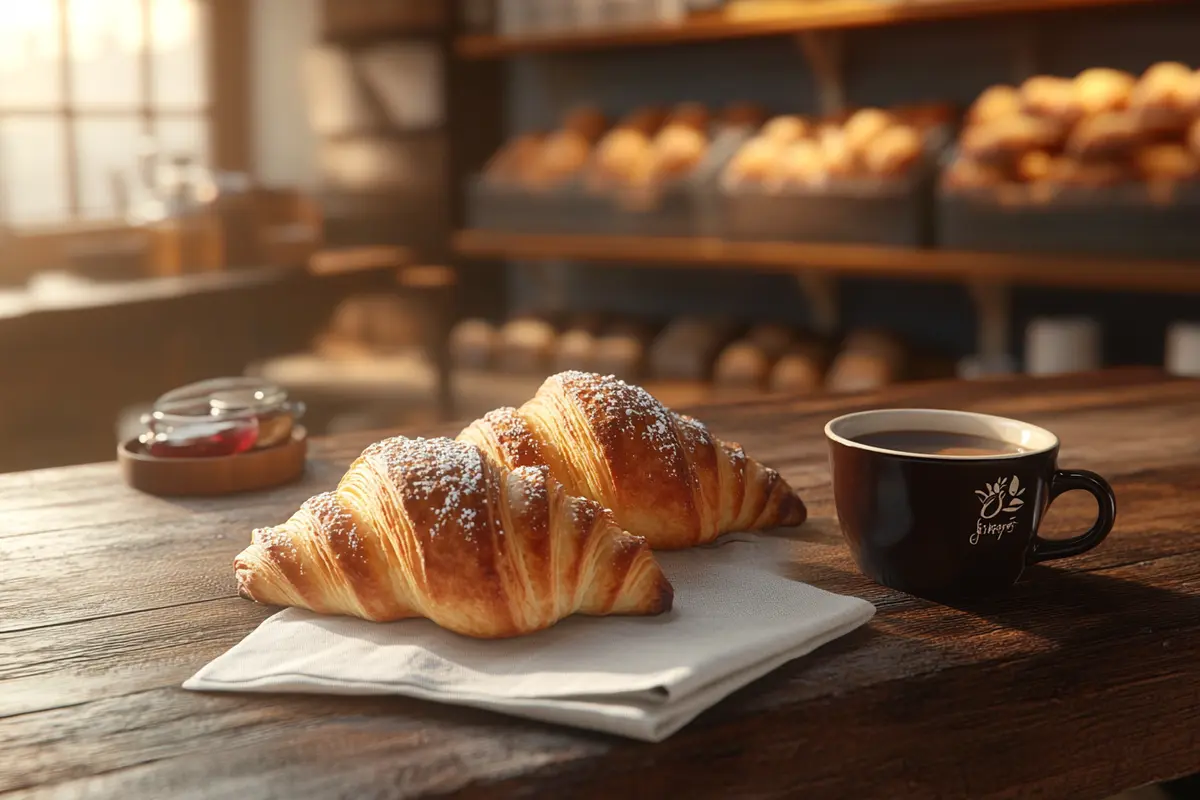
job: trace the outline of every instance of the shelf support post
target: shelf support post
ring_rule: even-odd
[[[831,115],[842,111],[847,105],[844,81],[845,54],[844,37],[840,31],[807,31],[797,35],[797,40],[813,73],[819,107],[822,114]]]
[[[837,280],[832,274],[823,271],[808,270],[796,273],[796,279],[807,300],[810,313],[811,323],[815,332],[822,336],[831,336],[837,331],[840,324],[840,312]]]
[[[967,285],[976,311],[976,348],[980,365],[987,371],[1004,371],[1003,365],[1011,363],[1011,287],[1002,281],[970,280]]]

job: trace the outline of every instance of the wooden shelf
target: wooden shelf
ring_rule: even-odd
[[[736,4],[721,11],[694,15],[682,23],[538,34],[516,37],[489,35],[468,35],[457,38],[456,51],[464,58],[484,59],[523,54],[582,51],[794,34],[807,31],[877,27],[913,22],[976,17],[996,14],[1080,9],[1093,7],[1161,3],[1161,0],[771,0],[767,2]]]
[[[812,270],[841,274],[941,281],[975,281],[1026,285],[1162,292],[1200,292],[1200,262],[1145,261],[1098,257],[964,252],[940,250],[811,243],[733,242],[710,238],[659,238],[515,234],[470,230],[457,232],[453,247],[462,257],[541,260],[556,259],[664,267],[731,269],[740,268],[763,272],[793,273]]]

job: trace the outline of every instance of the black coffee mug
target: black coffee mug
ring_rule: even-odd
[[[1109,484],[1095,472],[1058,470],[1059,439],[1051,432],[1024,422],[975,413],[924,409],[897,409],[854,413],[834,419],[826,425],[836,507],[842,530],[860,570],[878,583],[934,600],[981,596],[1013,585],[1029,564],[1081,554],[1099,544],[1111,532],[1116,516],[1115,496]],[[857,441],[861,437],[900,431],[927,431],[983,437],[1010,445],[1019,452],[982,455],[933,455],[886,449]],[[1063,540],[1046,540],[1036,535],[1047,506],[1059,495],[1077,488],[1096,497],[1100,511],[1095,525],[1083,535]]]

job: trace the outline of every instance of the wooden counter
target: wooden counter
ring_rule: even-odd
[[[810,504],[811,521],[791,534],[803,542],[798,577],[824,588],[868,598],[880,611],[868,626],[738,692],[666,742],[653,746],[415,700],[195,694],[179,689],[180,682],[243,637],[272,612],[236,597],[231,562],[254,526],[282,521],[306,496],[332,486],[369,437],[352,436],[319,442],[304,483],[270,493],[215,500],[169,501],[136,494],[120,484],[115,464],[0,475],[0,797],[403,797],[451,794],[476,797],[1103,797],[1125,788],[1200,770],[1200,384],[1133,370],[1049,380],[905,385],[876,395],[800,400],[768,399],[694,409],[718,433],[779,468]],[[1116,530],[1102,546],[1082,557],[1035,570],[1009,594],[962,607],[939,606],[877,586],[857,574],[834,521],[822,424],[844,411],[882,405],[956,407],[1020,416],[1061,435],[1063,465],[1100,471],[1112,481],[1120,501]],[[1081,530],[1095,514],[1090,499],[1067,497],[1054,506],[1042,531],[1052,535]]]

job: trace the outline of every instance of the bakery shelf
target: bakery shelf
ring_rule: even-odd
[[[606,263],[718,269],[739,268],[765,272],[794,273],[811,269],[838,274],[944,281],[969,280],[1026,285],[1159,292],[1200,292],[1200,262],[1135,260],[1098,257],[970,252],[929,249],[812,243],[734,242],[710,238],[669,238],[514,234],[468,230],[457,232],[453,243],[457,253],[463,257],[530,260],[561,259]]]
[[[794,34],[809,31],[889,26],[902,23],[973,17],[997,14],[1078,9],[1096,7],[1159,3],[1163,0],[789,0],[776,2],[734,5],[724,10],[693,15],[681,23],[510,36],[476,34],[460,36],[456,42],[456,51],[464,58],[483,59],[525,54],[597,50]]]

